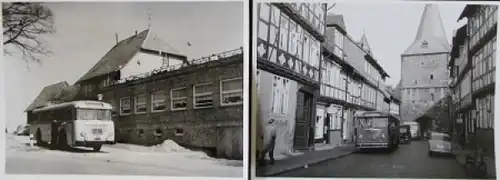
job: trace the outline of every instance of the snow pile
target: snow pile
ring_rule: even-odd
[[[170,140],[165,140],[163,143],[155,146],[153,146],[153,148],[155,151],[166,152],[189,152],[191,151],[181,146],[174,141]]]
[[[36,146],[30,147],[29,144],[30,141],[28,136],[18,136],[10,134],[7,134],[6,137],[6,150],[9,151],[37,151],[42,150],[42,149]]]
[[[112,145],[108,146],[109,148],[118,149],[137,152],[152,152],[171,153],[190,152],[194,152],[184,147],[183,147],[172,140],[166,140],[161,144],[160,144],[153,146],[148,146],[129,144],[119,143]]]

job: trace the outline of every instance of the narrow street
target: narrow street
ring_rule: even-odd
[[[365,178],[369,177],[374,178],[378,177],[391,178],[429,178],[433,179],[452,178],[466,178],[464,168],[452,157],[429,157],[427,149],[427,141],[414,141],[409,145],[400,145],[400,148],[393,152],[358,152],[343,158],[322,163],[287,173],[276,175],[282,177],[361,177]]]

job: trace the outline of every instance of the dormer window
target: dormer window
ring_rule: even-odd
[[[423,41],[421,44],[422,49],[423,48],[427,48],[428,46],[428,42],[427,41]]]

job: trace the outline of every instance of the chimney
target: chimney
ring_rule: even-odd
[[[135,34],[136,37],[138,33],[136,29]]]
[[[118,45],[119,40],[118,37],[118,33],[115,33],[116,42]]]

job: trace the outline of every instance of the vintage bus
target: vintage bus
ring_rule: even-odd
[[[408,125],[410,126],[410,129],[412,140],[417,140],[421,139],[421,138],[420,134],[421,135],[419,123],[414,121],[405,121],[401,124]]]
[[[49,144],[53,147],[91,147],[95,151],[100,151],[103,144],[113,144],[115,141],[114,123],[111,119],[111,113],[112,107],[110,104],[98,101],[73,101],[48,106],[36,109],[33,112],[36,117],[36,120],[30,124],[30,133],[34,135],[37,144]],[[57,130],[52,131],[52,127],[56,127]]]
[[[395,149],[399,147],[399,128],[400,122],[399,117],[391,113],[379,111],[369,111],[355,114],[355,120],[357,121],[356,128],[356,148],[361,149],[381,148],[388,149]]]

